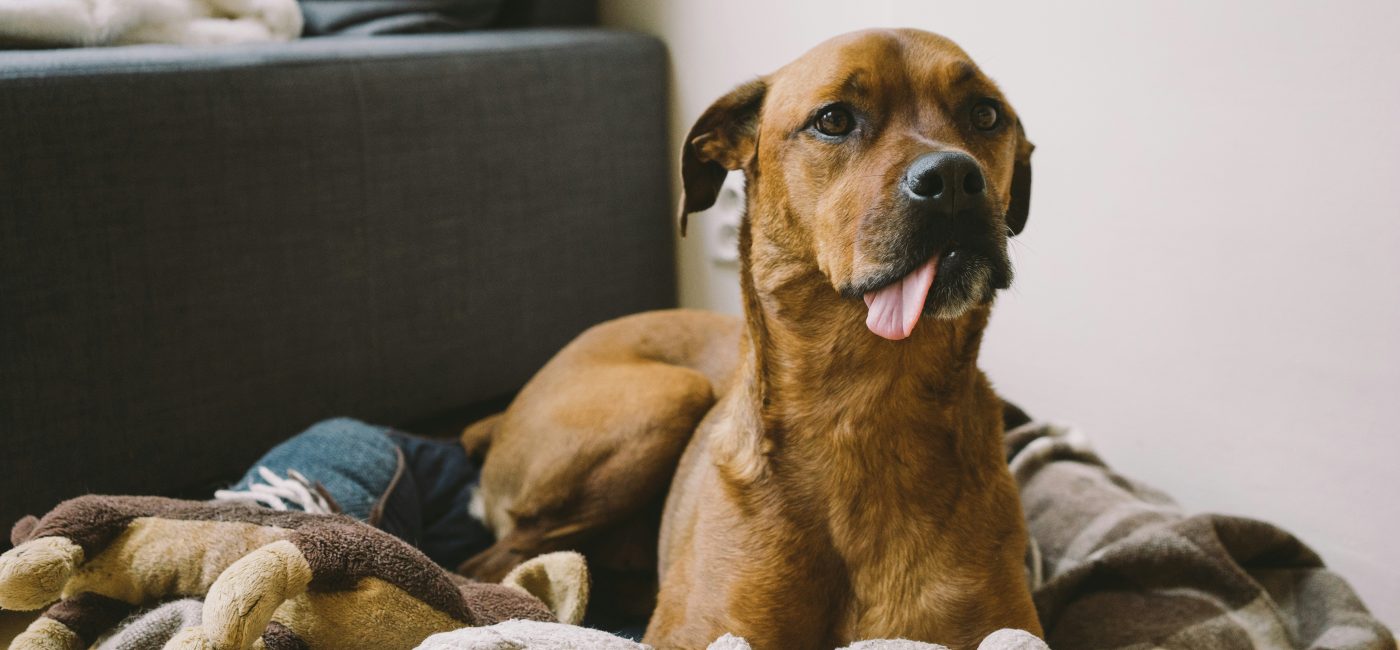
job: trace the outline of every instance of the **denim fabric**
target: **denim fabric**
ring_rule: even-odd
[[[374,507],[389,488],[399,467],[400,460],[396,445],[387,435],[389,429],[346,418],[337,418],[320,422],[305,431],[276,446],[256,462],[235,486],[234,490],[246,490],[252,482],[262,482],[257,473],[257,466],[267,467],[279,476],[286,476],[289,469],[298,471],[314,483],[320,483],[332,497],[344,514],[367,522]],[[300,509],[294,503],[291,508]]]
[[[439,564],[450,569],[491,545],[495,539],[484,525],[468,513],[472,492],[479,480],[479,471],[456,440],[437,440],[391,431],[389,435],[404,453],[406,469],[386,503],[380,527],[414,545]]]
[[[254,482],[262,483],[256,469],[263,465],[282,478],[292,468],[314,483],[319,483],[347,515],[366,521],[420,549],[438,564],[451,569],[494,542],[491,533],[468,513],[472,490],[479,480],[479,470],[456,441],[423,438],[343,417],[324,421],[280,444],[261,458],[233,489],[245,490]],[[377,520],[369,521],[377,503],[381,507]],[[301,509],[296,503],[287,503],[292,509]]]

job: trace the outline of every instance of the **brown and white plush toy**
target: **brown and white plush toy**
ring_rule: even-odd
[[[161,43],[189,45],[206,45],[291,40],[301,36],[303,17],[297,0],[0,0],[0,43],[55,47],[73,47]]]
[[[134,610],[175,598],[204,597],[201,625],[181,630],[165,647],[237,649],[337,648],[341,650],[411,648],[432,634],[515,619],[579,623],[587,603],[588,577],[581,555],[555,552],[518,566],[501,584],[475,583],[445,571],[404,541],[347,517],[271,510],[226,502],[195,502],[152,497],[86,496],[64,502],[41,519],[28,517],[16,524],[11,537],[16,547],[0,556],[0,608],[29,611],[53,605],[10,645],[19,650],[86,648]]]

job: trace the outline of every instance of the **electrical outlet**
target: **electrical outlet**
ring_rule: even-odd
[[[737,264],[739,231],[745,207],[744,188],[745,179],[743,173],[730,173],[721,187],[714,205],[701,217],[708,227],[707,238],[708,254],[713,264],[720,265],[728,265]]]

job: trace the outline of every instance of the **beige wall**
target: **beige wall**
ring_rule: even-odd
[[[1400,4],[1392,0],[1203,2],[1061,2],[603,0],[606,22],[659,35],[670,46],[674,79],[674,141],[710,101],[738,82],[773,69],[827,36],[865,26],[914,26],[941,32],[959,42],[1002,84],[1037,144],[1035,194],[1028,230],[1013,246],[1018,282],[1001,300],[984,348],[983,366],[1001,390],[1037,415],[1081,425],[1117,468],[1171,492],[1190,509],[1232,512],[1274,521],[1299,534],[1356,585],[1369,604],[1392,626],[1400,626],[1400,570],[1393,558],[1400,535],[1400,428],[1395,421],[1400,395],[1400,87]],[[707,261],[704,215],[692,220],[698,235],[679,244],[682,300],[686,305],[738,311],[735,269]]]

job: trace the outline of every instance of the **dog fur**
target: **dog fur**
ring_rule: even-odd
[[[1023,568],[1028,534],[1002,448],[1002,403],[975,364],[993,296],[1011,280],[1006,238],[1025,227],[1032,145],[1000,92],[955,43],[915,30],[873,30],[832,38],[783,68],[719,98],[697,121],[684,145],[682,217],[711,206],[728,171],[746,173],[747,211],[740,232],[743,321],[683,310],[637,315],[597,326],[569,345],[533,378],[505,413],[468,428],[463,443],[485,459],[482,481],[483,510],[499,541],[461,570],[487,580],[536,553],[574,547],[588,555],[598,577],[640,575],[655,548],[659,587],[645,641],[660,648],[702,648],[726,632],[745,637],[756,648],[830,648],[861,639],[901,637],[968,649],[1000,627],[1041,633]],[[900,192],[912,161],[931,152],[956,152],[972,157],[986,184],[971,207],[937,220]],[[862,299],[929,262],[939,271],[917,325],[902,341],[873,335]],[[814,131],[814,116],[838,104],[852,116],[855,128],[838,138]],[[600,583],[594,602],[638,597],[644,612],[652,592],[635,584],[626,590]],[[998,128],[981,130],[969,123],[971,106],[997,106]],[[664,494],[659,534],[654,524]]]

